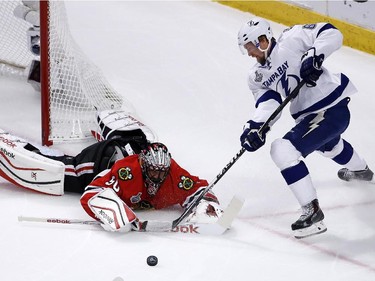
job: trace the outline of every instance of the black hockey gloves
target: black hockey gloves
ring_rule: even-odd
[[[301,59],[300,77],[305,81],[306,81],[306,85],[309,87],[314,87],[316,86],[316,82],[319,78],[323,71],[321,68],[322,64],[324,60],[324,54],[317,56],[315,52],[315,48],[311,48],[306,52],[305,52]]]
[[[247,150],[248,151],[253,152],[257,150],[265,144],[266,138],[266,133],[270,130],[268,126],[266,130],[264,130],[262,134],[259,134],[259,130],[264,123],[263,122],[259,123],[258,123],[251,120],[249,121],[248,121],[241,136],[240,135],[241,146]]]

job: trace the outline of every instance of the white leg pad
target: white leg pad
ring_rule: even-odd
[[[156,134],[146,125],[138,120],[134,115],[129,113],[122,110],[105,110],[97,113],[98,131],[97,135],[95,137],[100,140],[101,139],[108,139],[112,135],[116,135],[116,133],[123,131],[130,131],[138,129],[142,130],[146,137],[148,141],[153,142],[157,140]]]
[[[18,186],[47,194],[56,195],[64,195],[64,176],[65,166],[62,162],[53,160],[31,151],[24,148],[28,143],[26,140],[6,133],[0,129],[0,176],[1,176],[10,182]]]

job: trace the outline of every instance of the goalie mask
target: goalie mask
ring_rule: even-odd
[[[140,163],[142,170],[142,172],[145,178],[145,182],[147,190],[150,195],[155,195],[161,185],[167,176],[169,172],[171,161],[171,155],[168,151],[167,147],[161,143],[150,143],[146,149],[142,150],[139,156]]]

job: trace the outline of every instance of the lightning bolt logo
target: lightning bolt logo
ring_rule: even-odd
[[[324,116],[324,112],[319,112],[315,117],[315,118],[311,120],[309,124],[310,124],[309,129],[302,137],[302,138],[309,134],[310,133],[318,127],[319,127],[319,123],[323,121],[325,119]]]
[[[286,74],[286,71],[281,77],[277,83],[277,88],[281,94],[280,90],[283,90],[285,93],[286,98],[291,92],[291,88],[293,85],[297,85],[300,81],[299,77],[295,75],[291,74]]]
[[[280,80],[281,85],[285,92],[285,93],[287,97],[290,93],[290,91],[289,82],[286,76],[286,72],[285,71]]]

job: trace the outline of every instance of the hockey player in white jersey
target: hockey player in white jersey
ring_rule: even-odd
[[[366,162],[341,135],[348,127],[350,120],[350,112],[348,108],[349,96],[355,93],[356,89],[347,76],[341,73],[333,74],[323,66],[325,59],[342,46],[343,37],[341,32],[330,23],[321,23],[301,25],[296,25],[284,30],[278,40],[274,38],[269,22],[261,18],[254,18],[242,26],[238,34],[238,43],[243,54],[256,58],[257,62],[250,70],[248,78],[248,85],[255,98],[255,109],[250,120],[246,124],[240,139],[242,147],[252,152],[263,146],[266,140],[266,129],[260,135],[259,130],[268,118],[281,103],[302,80],[306,83],[301,89],[297,97],[290,101],[290,113],[297,123],[283,137],[273,141],[271,147],[271,156],[289,187],[302,207],[302,214],[298,220],[291,225],[295,238],[301,238],[324,232],[328,229],[323,223],[324,215],[319,205],[316,190],[312,182],[307,166],[302,159],[315,151],[343,166],[338,172],[338,177],[346,181],[357,180],[374,182],[373,175]],[[270,124],[270,127],[280,117],[280,113]]]

